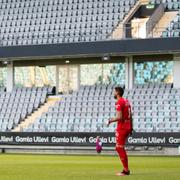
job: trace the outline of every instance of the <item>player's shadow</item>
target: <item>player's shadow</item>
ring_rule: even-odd
[[[156,172],[136,172],[138,173],[134,172],[136,173],[131,173],[130,176],[138,176],[145,175],[149,176],[147,175],[152,176],[152,173],[154,175],[158,174],[156,175],[160,174]]]

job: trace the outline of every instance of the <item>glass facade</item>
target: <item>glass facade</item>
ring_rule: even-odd
[[[27,67],[15,67],[15,86],[22,87],[20,86],[30,87],[34,86],[41,87],[47,85],[55,86],[55,79],[56,67],[54,66],[38,67],[40,66],[29,66]]]
[[[103,84],[125,84],[125,63],[120,63],[116,64],[95,64],[81,65],[81,85],[86,85]]]
[[[6,82],[7,72],[7,68],[3,67],[4,68],[0,68],[0,86],[2,87],[6,86]]]
[[[159,83],[161,82],[168,83],[172,83],[173,81],[173,61],[163,61],[159,62],[148,62],[138,63],[134,63],[135,79],[135,84],[153,83],[155,82]]]
[[[80,85],[108,84],[121,85],[125,85],[125,63],[113,63],[109,64],[92,64],[80,65]],[[173,81],[173,61],[158,61],[154,62],[134,62],[134,83],[137,84],[152,83],[157,82],[172,83]],[[42,86],[47,85],[56,86],[56,66],[48,66],[44,67],[33,66],[29,67],[15,67],[15,86],[24,86],[29,87],[34,86]],[[59,67],[59,79],[60,91],[64,91],[66,89],[73,90],[77,89],[78,73],[78,65],[63,65]],[[6,86],[7,68],[3,67],[4,68],[0,68],[0,86]]]
[[[31,67],[15,67],[14,70],[15,79],[14,80],[15,86],[20,87],[24,86],[27,87],[31,87],[33,82],[32,83],[31,72]]]

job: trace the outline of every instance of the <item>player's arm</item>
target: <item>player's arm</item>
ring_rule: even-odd
[[[108,125],[114,122],[121,121],[122,117],[122,112],[121,111],[117,111],[116,113],[116,117],[111,118],[108,122]]]

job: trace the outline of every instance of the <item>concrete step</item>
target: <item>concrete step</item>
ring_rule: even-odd
[[[169,12],[165,12],[161,19],[159,21],[156,25],[151,33],[152,35],[152,37],[159,37],[161,36],[163,31],[165,31],[168,26],[173,19],[177,16],[178,11],[173,11]]]
[[[112,39],[121,39],[125,37],[124,33],[125,35],[124,24],[125,24],[127,23],[138,9],[140,7],[141,3],[138,1],[125,17],[123,21],[119,23],[119,24],[114,30],[111,35]]]
[[[141,5],[145,5],[149,4],[150,0],[140,0]]]
[[[60,100],[59,98],[54,98],[50,97],[52,98],[48,98],[46,103],[39,108],[33,113],[29,116],[23,121],[14,129],[13,128],[12,132],[18,132],[22,131],[22,129],[26,128],[31,124],[35,122],[37,118],[41,117],[43,113],[46,113],[48,111],[49,107],[54,106],[56,102]]]

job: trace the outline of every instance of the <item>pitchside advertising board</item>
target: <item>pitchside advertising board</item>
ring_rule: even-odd
[[[43,133],[39,132],[35,133],[34,131],[33,133],[27,132],[18,133],[12,132],[0,132],[0,145],[29,145],[60,146],[95,146],[96,138],[98,136],[100,136],[100,138],[103,144],[103,146],[112,147],[114,146],[116,141],[115,138],[115,134],[113,133],[59,133]],[[132,135],[128,137],[126,144],[128,145],[141,146],[170,146],[175,147],[180,146],[180,133],[133,133]]]

